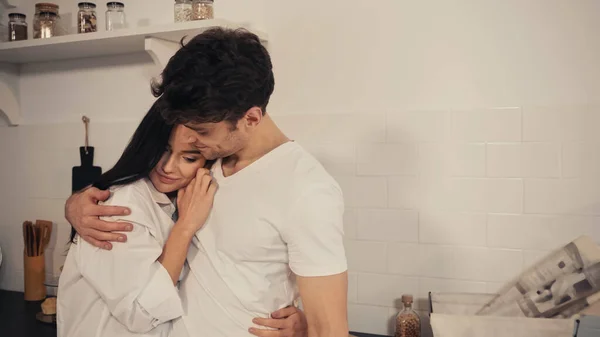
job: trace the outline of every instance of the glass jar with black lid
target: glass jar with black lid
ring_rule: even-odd
[[[97,31],[97,26],[96,5],[91,2],[81,2],[77,4],[79,8],[78,15],[78,25],[77,27],[78,33],[88,33]]]
[[[121,2],[107,2],[106,21],[106,30],[109,31],[125,28],[126,24],[126,19],[124,9],[125,5]]]
[[[8,41],[20,41],[28,39],[28,30],[27,32],[28,27],[26,21],[26,15],[21,13],[9,13],[8,34]]]

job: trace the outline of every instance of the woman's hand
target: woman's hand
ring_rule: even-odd
[[[186,187],[179,190],[177,200],[179,218],[172,229],[164,246],[163,251],[158,260],[168,272],[175,286],[178,282],[188,251],[189,246],[194,235],[204,224],[212,208],[214,197],[217,187],[216,182],[212,181],[212,177],[207,169],[202,168],[198,170],[195,178]]]
[[[187,187],[183,188],[178,191],[177,203],[179,215],[179,219],[176,225],[181,228],[188,230],[193,234],[202,227],[207,219],[213,206],[214,196],[217,189],[217,184],[213,180],[209,170],[202,168],[197,171],[196,177],[189,183]]]

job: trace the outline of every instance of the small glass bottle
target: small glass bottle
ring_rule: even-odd
[[[50,38],[56,35],[57,14],[53,12],[48,12],[44,11],[39,13],[38,19],[40,31],[38,36],[34,36],[34,38]]]
[[[88,33],[97,31],[97,27],[96,4],[89,2],[81,2],[77,4],[79,8],[78,15],[78,24],[77,28],[79,33]]]
[[[402,296],[402,302],[404,306],[403,310],[397,315],[396,320],[395,337],[420,337],[421,331],[421,321],[419,315],[412,309],[413,297],[414,296],[406,294]]]
[[[126,24],[126,19],[124,9],[125,5],[121,2],[107,2],[106,21],[106,30],[109,31],[125,28]]]
[[[28,36],[27,26],[26,19],[26,15],[21,13],[9,13],[8,36],[8,41],[16,41],[27,40]]]
[[[192,4],[192,0],[175,0],[174,9],[174,21],[177,22],[182,22],[191,21],[192,19],[193,8]]]
[[[214,13],[213,6],[214,0],[193,0],[193,20],[197,20],[214,19]]]

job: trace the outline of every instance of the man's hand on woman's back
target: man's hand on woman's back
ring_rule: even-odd
[[[295,306],[290,306],[276,311],[271,314],[271,318],[254,318],[253,323],[264,327],[267,329],[251,328],[250,327],[249,332],[254,335],[260,337],[307,337],[308,333],[308,325],[304,312]]]
[[[98,219],[101,216],[116,216],[129,214],[130,210],[126,207],[97,205],[99,201],[104,201],[109,198],[110,192],[105,190],[101,190],[91,187],[72,195],[67,201],[65,205],[65,217],[70,224],[75,228],[80,237],[89,243],[99,248],[110,250],[112,246],[111,242],[125,242],[127,238],[125,234],[115,232],[127,232],[132,230],[132,224],[121,222],[109,222]]]

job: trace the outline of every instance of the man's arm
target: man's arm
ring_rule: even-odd
[[[305,314],[307,318],[309,337],[335,337],[348,335],[347,312],[347,266],[343,242],[343,220],[344,206],[342,193],[338,185],[333,182],[324,181],[306,187],[291,208],[288,219],[281,230],[282,237],[287,244],[290,268],[296,275]]]
[[[97,205],[99,201],[104,201],[109,198],[111,192],[91,187],[72,195],[67,201],[65,205],[65,218],[85,241],[96,247],[108,250],[112,249],[112,244],[109,242],[125,242],[127,238],[126,234],[116,232],[130,232],[133,228],[132,224],[124,222],[109,222],[100,220],[99,216],[120,216],[130,214],[130,210],[126,207]]]
[[[311,277],[304,277],[298,276],[297,280],[302,301],[308,324],[308,336],[329,337],[348,337],[347,308],[347,272],[331,276]]]

